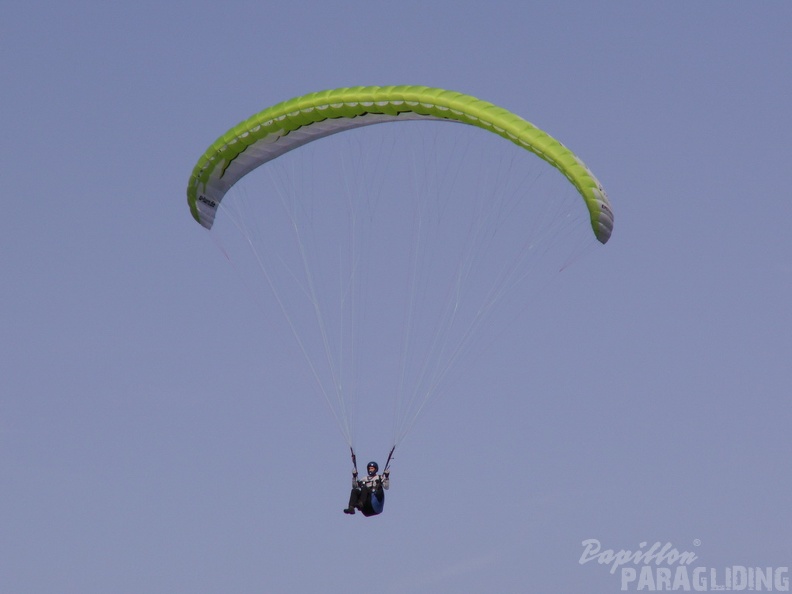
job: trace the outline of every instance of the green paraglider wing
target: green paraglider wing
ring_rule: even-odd
[[[257,167],[301,145],[338,132],[377,123],[412,120],[432,120],[465,123],[493,132],[534,153],[561,171],[576,188],[583,198],[589,211],[592,228],[600,243],[608,242],[613,226],[613,216],[605,191],[589,169],[569,150],[558,141],[515,114],[492,104],[458,92],[420,86],[370,86],[336,89],[301,96],[268,108],[234,127],[212,144],[194,167],[187,189],[188,202],[193,216],[204,227],[211,228],[219,205],[225,194],[238,180]]]

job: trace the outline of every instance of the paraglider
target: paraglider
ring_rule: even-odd
[[[367,474],[359,481],[355,451],[350,447],[352,462],[352,486],[348,506],[342,511],[346,514],[354,515],[356,510],[360,510],[364,516],[369,517],[382,513],[384,507],[385,497],[384,491],[390,488],[390,465],[395,448],[394,445],[389,454],[382,474],[378,474],[379,466],[376,461],[371,461],[366,465]]]
[[[377,474],[379,467],[375,460],[367,463],[367,475],[359,481],[357,470],[353,470],[352,488],[348,506],[343,511],[347,514],[355,514],[356,509],[360,510],[366,517],[382,513],[385,499],[384,490],[390,489],[389,470],[385,470],[382,475]]]
[[[211,230],[217,219],[242,235],[242,249],[249,249],[262,287],[275,298],[265,310],[281,312],[312,377],[353,454],[353,487],[345,514],[379,515],[383,509],[393,451],[471,347],[488,317],[512,290],[538,278],[533,263],[544,261],[548,247],[566,243],[558,229],[583,214],[585,237],[605,244],[613,230],[613,214],[603,186],[577,156],[551,136],[510,111],[462,93],[423,86],[371,86],[329,90],[297,97],[266,109],[228,130],[208,148],[194,167],[187,186],[187,201],[194,220]],[[501,162],[488,163],[477,178],[467,179],[467,149],[442,151],[434,135],[423,146],[379,147],[382,157],[367,149],[335,149],[317,159],[316,172],[290,156],[313,148],[314,142],[343,132],[395,121],[430,128],[434,122],[461,123],[465,130],[477,129],[468,144],[490,155],[490,138],[512,152]],[[354,413],[358,393],[392,394],[395,421],[390,453],[381,475],[375,462],[360,481],[354,463]],[[562,174],[553,176],[574,196],[574,202],[556,208],[557,196],[538,193],[529,203],[520,178],[511,185],[503,179],[524,156]],[[239,208],[228,206],[229,190],[265,163],[272,189]],[[384,190],[399,173],[387,178],[394,156],[406,155],[411,179],[390,194]],[[363,389],[362,371],[385,376],[374,389]],[[338,191],[325,182],[327,170],[340,178]],[[264,214],[250,214],[258,206],[269,208]],[[200,303],[199,316],[206,315],[208,304]],[[450,177],[450,189],[439,188]]]
[[[589,209],[593,231],[601,243],[608,242],[613,226],[613,217],[607,197],[601,185],[584,164],[567,148],[547,134],[513,113],[487,102],[456,92],[420,86],[391,86],[387,87],[355,87],[332,90],[301,96],[266,109],[231,129],[212,144],[194,167],[187,189],[188,202],[193,216],[203,226],[211,228],[221,201],[228,190],[250,171],[302,145],[339,132],[379,123],[416,120],[432,120],[465,123],[493,132],[534,153],[561,171],[577,189]]]

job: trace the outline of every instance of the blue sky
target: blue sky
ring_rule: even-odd
[[[62,4],[4,1],[0,26],[0,121],[5,205],[0,223],[3,282],[0,302],[0,592],[342,592],[368,576],[385,592],[616,592],[621,582],[603,564],[579,562],[586,538],[617,551],[659,541],[696,554],[705,567],[792,566],[790,491],[792,361],[792,281],[789,182],[792,82],[792,5],[785,2],[546,3],[441,1],[432,3],[80,2]],[[617,216],[613,240],[563,275],[535,318],[505,333],[500,344],[483,353],[459,394],[440,399],[427,411],[399,454],[385,514],[370,520],[343,516],[349,466],[342,438],[277,338],[262,332],[253,307],[205,231],[189,217],[184,191],[196,158],[226,128],[271,104],[311,91],[358,84],[423,84],[467,92],[519,113],[576,150],[607,188]]]

